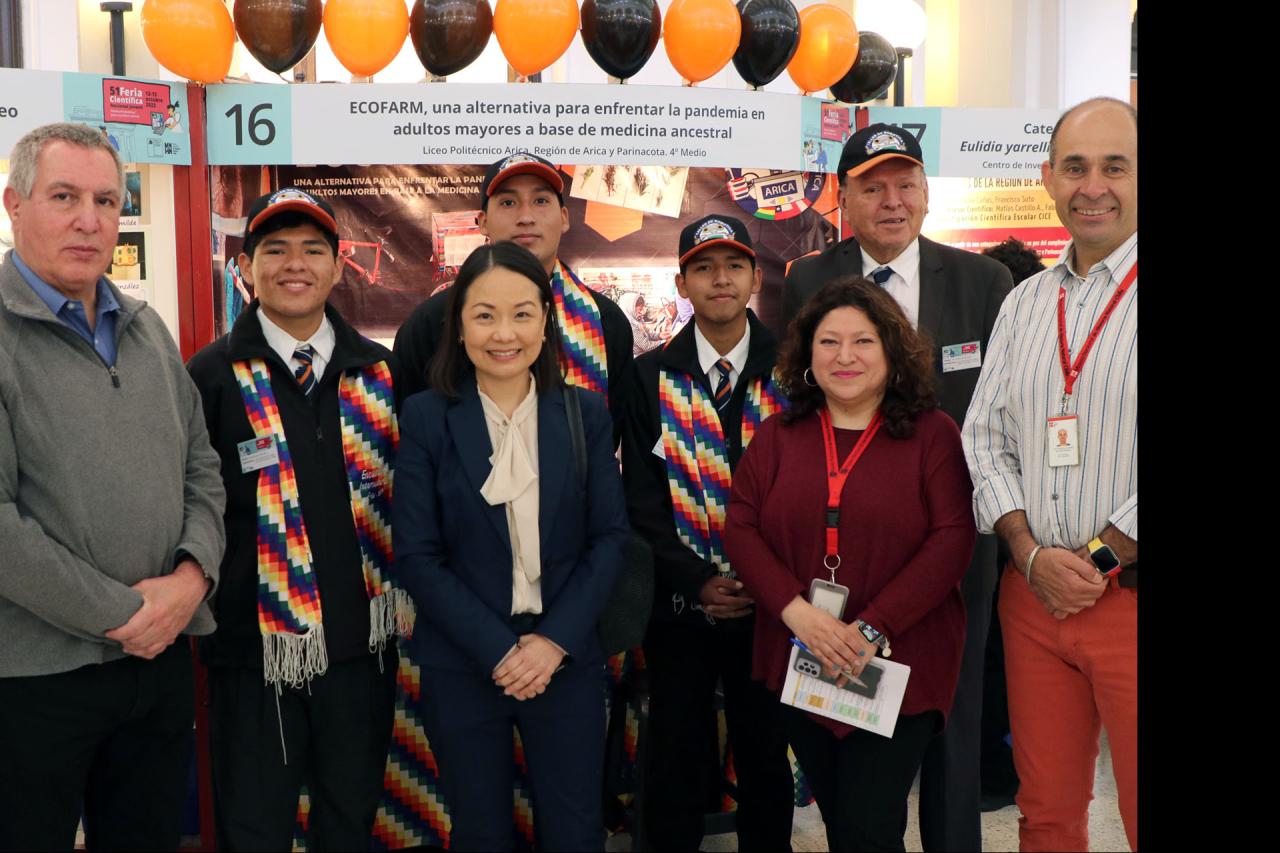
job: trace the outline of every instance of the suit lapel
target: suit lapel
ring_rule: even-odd
[[[552,537],[548,535],[559,508],[561,496],[568,476],[578,477],[577,464],[571,445],[563,393],[569,393],[565,391],[551,391],[541,394],[538,401],[538,437],[539,525],[542,556],[545,560]]]
[[[838,268],[836,274],[841,275],[849,274],[862,275],[863,268],[862,255],[860,245],[855,238],[849,237],[838,244],[837,264]]]
[[[448,410],[447,419],[450,435],[458,451],[461,463],[471,485],[476,492],[476,498],[483,511],[510,551],[511,545],[505,505],[491,506],[478,494],[491,473],[492,467],[490,460],[493,450],[478,393],[473,379],[470,384],[460,389],[461,396]]]
[[[919,237],[919,276],[920,294],[918,323],[921,330],[928,332],[935,342],[941,345],[940,333],[946,285],[944,266],[937,245],[923,237]]]
[[[699,362],[695,334],[695,324],[692,319],[663,348],[659,357],[661,366],[685,373],[701,386],[708,395],[712,393],[711,385]]]

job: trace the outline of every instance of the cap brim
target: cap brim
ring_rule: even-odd
[[[301,200],[295,199],[282,201],[269,205],[250,222],[247,229],[247,233],[251,233],[264,222],[273,217],[285,212],[298,212],[304,214],[313,219],[321,226],[333,234],[338,234],[336,220],[316,204]]]
[[[923,162],[905,153],[899,152],[885,152],[874,157],[846,171],[844,176],[856,176],[861,174],[890,159],[903,159],[924,168]]]
[[[519,162],[497,173],[489,185],[487,196],[491,197],[503,182],[512,177],[522,174],[533,174],[543,179],[558,193],[563,194],[564,183],[558,170],[538,162]]]
[[[752,248],[742,243],[732,239],[726,238],[720,238],[703,242],[690,249],[679,258],[678,263],[681,266],[685,265],[690,259],[702,251],[720,245],[724,245],[731,246],[740,250],[752,258],[756,257],[756,254]]]

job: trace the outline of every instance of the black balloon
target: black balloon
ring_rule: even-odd
[[[860,33],[857,58],[852,68],[842,79],[830,87],[831,94],[838,100],[846,103],[857,104],[876,99],[884,93],[895,80],[897,71],[897,58],[895,50],[888,40],[874,32],[864,31]]]
[[[661,14],[657,0],[585,0],[581,8],[581,32],[584,45],[591,58],[610,76],[626,79],[637,73],[645,64],[655,50],[661,31]]]
[[[457,72],[472,63],[485,49],[493,29],[491,8],[487,0],[416,0],[410,14],[410,35],[417,55],[426,70],[436,76],[446,76]]]
[[[315,43],[322,24],[322,0],[235,0],[233,11],[235,29],[240,39],[253,57],[265,67],[278,74],[292,67],[305,57]]]
[[[800,20],[796,9],[791,0],[740,0],[737,5],[742,24],[740,44],[732,59],[736,70],[748,84],[757,87],[764,86],[780,75],[797,51],[800,35]]]

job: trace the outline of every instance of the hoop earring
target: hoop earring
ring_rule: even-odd
[[[816,387],[817,383],[812,378],[812,372],[811,368],[806,368],[802,375],[805,384],[811,387]]]

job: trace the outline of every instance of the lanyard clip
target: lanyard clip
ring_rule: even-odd
[[[836,570],[840,567],[842,560],[838,554],[829,554],[824,556],[823,565],[829,571],[832,585],[836,585]]]
[[[1060,415],[1066,415],[1068,410],[1069,401],[1072,395],[1068,392],[1064,392],[1061,399]]]

